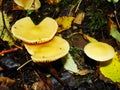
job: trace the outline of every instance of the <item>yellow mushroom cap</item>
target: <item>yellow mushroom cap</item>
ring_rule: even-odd
[[[17,22],[13,25],[11,30],[12,30],[13,35],[19,39],[20,39],[25,42],[28,43],[33,43],[31,44],[37,43],[41,43],[51,40],[53,38],[57,31],[58,26],[56,21],[53,19],[49,17],[47,17],[41,21],[38,25],[35,25],[31,19],[29,18],[31,17],[26,17],[21,19],[17,21],[15,21]]]
[[[26,49],[27,49],[28,53],[32,55],[31,57],[34,63],[35,62],[51,62],[56,60],[64,56],[68,53],[70,47],[69,46],[68,42],[64,39],[60,37],[56,36],[53,38],[53,39],[48,42],[40,44],[32,45],[34,44],[29,45],[31,44],[24,44]]]
[[[84,48],[84,51],[86,55],[92,59],[96,60],[97,61],[106,61],[112,59],[115,53],[114,48],[108,44],[101,42],[96,42],[92,43],[88,43]]]
[[[39,8],[41,5],[40,1],[38,0],[14,0],[15,3],[20,6],[24,8],[25,10],[32,9],[34,10],[35,8],[35,10]],[[32,5],[34,5],[34,8],[32,8]]]
[[[35,0],[14,0],[15,3],[20,6],[25,8],[26,9],[30,8],[32,4],[34,1]]]

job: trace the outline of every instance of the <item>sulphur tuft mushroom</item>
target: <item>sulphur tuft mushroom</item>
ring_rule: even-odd
[[[26,10],[36,10],[40,8],[41,4],[39,0],[14,0],[15,3],[19,6],[25,9]]]
[[[69,46],[68,42],[64,39],[58,36],[55,36],[53,39],[48,42],[47,42],[40,44],[25,44],[24,43],[25,47],[29,53],[29,54],[33,55],[31,57],[33,61],[34,62],[38,63],[41,62],[51,62],[59,59],[60,58],[61,58],[67,54],[69,50],[70,47]]]
[[[84,51],[87,56],[92,59],[98,61],[106,61],[112,59],[114,56],[115,52],[113,47],[106,43],[100,42],[96,42],[92,43],[88,43],[84,48]]]
[[[31,44],[37,43],[41,43],[51,40],[54,36],[56,34],[58,26],[56,21],[53,19],[49,17],[47,17],[44,19],[37,25],[34,24],[30,17],[25,17],[17,21],[16,22],[12,27],[11,30],[14,36],[23,41],[27,43],[33,43]]]

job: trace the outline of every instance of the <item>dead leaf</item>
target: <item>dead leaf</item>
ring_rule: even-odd
[[[98,42],[96,39],[83,33],[81,30],[79,33],[82,34],[83,38],[88,41],[91,42]]]
[[[70,28],[71,28],[72,20],[73,22],[74,17],[68,16],[61,16],[63,17],[58,17],[56,20],[59,26],[58,31],[59,32],[61,32]]]
[[[110,79],[114,82],[120,82],[120,68],[119,70],[120,66],[120,57],[118,53],[116,51],[116,53],[112,60],[107,62],[103,62],[103,64],[101,61],[100,66],[100,70],[102,74],[106,77]]]
[[[16,82],[14,81],[16,80],[11,79],[7,77],[0,77],[0,86],[5,86],[10,85]]]
[[[41,79],[40,81],[33,83],[32,88],[34,90],[52,90],[48,87],[50,86],[47,86],[47,84],[45,84]]]
[[[23,89],[25,90],[29,90],[28,87],[28,85],[27,84],[23,84]]]
[[[63,61],[64,68],[69,71],[76,73],[79,71],[79,70],[76,63],[74,62],[73,58],[70,53],[66,56],[66,61]]]
[[[79,70],[78,74],[79,73],[81,75],[86,75],[90,73],[93,73],[95,71],[87,69],[82,69],[84,70]]]
[[[2,69],[4,68],[0,67],[0,71],[4,70]]]
[[[5,11],[3,11],[4,18],[7,29],[10,29],[10,26],[9,21],[7,17],[7,13],[6,15]],[[3,20],[2,16],[3,18],[2,13],[0,10],[0,34],[2,29],[3,31],[4,24]]]
[[[0,35],[1,35],[2,40],[4,40],[4,41],[8,41],[9,45],[11,46],[12,45],[14,44],[14,43],[11,38],[9,34],[10,31],[10,24],[9,24],[9,20],[7,14],[5,13],[5,11],[3,11],[3,16],[2,16],[2,12],[0,11]],[[4,32],[3,32],[3,29],[4,29]],[[3,19],[5,20],[3,21]],[[3,17],[4,16],[4,18]],[[8,29],[6,30],[6,29]],[[7,31],[7,30],[9,30]],[[5,24],[5,25],[4,25]],[[9,31],[9,32],[8,31]]]
[[[110,30],[110,35],[114,38],[119,42],[120,42],[120,34],[118,30],[117,29],[117,25],[114,23],[116,22],[114,22],[109,18],[108,24],[110,24],[108,26]]]
[[[77,65],[74,61],[72,56],[70,55],[72,54],[68,54],[66,58],[66,61],[65,62],[63,61],[64,68],[67,70],[76,74],[82,75],[86,75],[86,74],[94,72],[92,71],[94,70],[84,69],[78,69]]]
[[[74,20],[74,23],[78,24],[82,24],[83,19],[84,21],[85,13],[83,12],[79,12],[81,13],[78,13]]]
[[[2,0],[0,0],[0,7],[2,3]]]

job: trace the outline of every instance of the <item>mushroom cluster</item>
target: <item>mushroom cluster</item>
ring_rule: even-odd
[[[34,62],[49,62],[57,60],[60,58],[61,58],[67,54],[69,50],[69,44],[66,40],[61,37],[55,35],[57,31],[58,27],[57,22],[53,19],[49,17],[47,17],[41,21],[38,25],[35,25],[30,18],[31,17],[27,17],[23,18],[19,20],[12,26],[11,30],[14,36],[19,39],[23,41],[24,45],[28,52],[30,54],[33,61]]]

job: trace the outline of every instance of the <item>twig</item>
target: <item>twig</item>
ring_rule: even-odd
[[[120,30],[120,26],[117,16],[117,12],[118,11],[114,10],[114,13],[117,24]]]
[[[8,50],[2,50],[0,53],[1,57],[2,56],[5,54],[17,51],[17,50],[22,48],[16,47]]]
[[[114,9],[115,7],[114,13],[117,24],[120,30],[120,24],[117,17],[117,12],[116,5],[117,4],[113,3],[114,5]]]
[[[76,13],[82,1],[83,0],[79,0],[74,6],[72,6],[70,10],[68,15],[70,15],[70,14],[75,7],[76,7],[75,12]]]
[[[19,67],[16,69],[19,70],[29,63],[33,61],[31,60],[29,60],[23,64]]]
[[[82,1],[83,0],[79,0],[77,6],[75,10],[75,14],[76,13]]]
[[[72,90],[70,87],[59,78],[58,73],[54,67],[49,63],[48,64],[48,69],[47,67],[48,70],[52,75],[64,88],[64,90]]]

